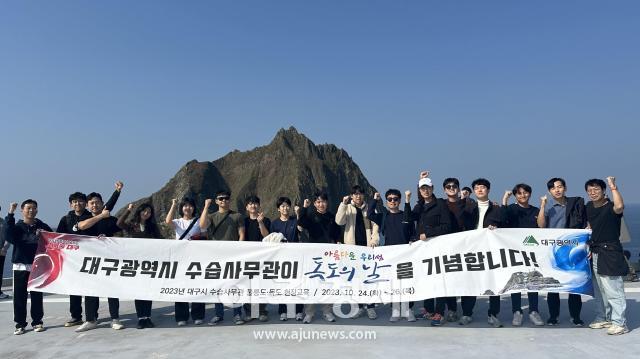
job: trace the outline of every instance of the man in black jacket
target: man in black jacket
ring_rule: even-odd
[[[20,335],[25,333],[27,309],[27,302],[28,294],[27,290],[28,280],[37,249],[40,230],[52,231],[48,225],[36,218],[38,205],[36,201],[27,198],[21,205],[23,219],[16,224],[14,214],[18,203],[11,203],[9,211],[6,218],[5,235],[6,240],[14,246],[12,257],[13,269],[14,291],[13,305],[14,309],[14,319],[16,323],[14,335]],[[32,326],[35,332],[41,332],[45,330],[42,320],[44,315],[43,308],[43,297],[41,292],[30,291],[31,305]]]
[[[547,206],[547,195],[541,198],[540,212],[537,219],[538,226],[541,228],[564,228],[583,229],[587,227],[586,211],[583,198],[577,197],[566,197],[566,182],[561,178],[552,178],[547,183],[548,190],[552,197],[552,202],[550,206]],[[580,295],[576,294],[569,294],[568,303],[571,321],[576,326],[582,327],[584,323],[580,318],[582,304]],[[560,309],[560,300],[559,293],[551,293],[546,294],[550,317],[547,321],[547,325],[554,326],[558,324],[558,320]]]
[[[409,203],[410,199],[410,192],[406,192],[405,213],[405,221],[410,222],[416,222],[416,232],[419,239],[425,241],[438,236],[452,233],[453,221],[454,219],[449,210],[446,201],[435,197],[433,193],[433,184],[430,178],[428,178],[428,172],[423,171],[418,184],[419,198],[417,203],[412,210]],[[446,301],[445,297],[425,300],[425,319],[431,320],[431,326],[440,326],[443,321],[444,312]],[[433,314],[427,311],[434,310]]]
[[[487,228],[491,230],[502,226],[504,222],[504,214],[502,208],[489,200],[490,187],[490,183],[487,179],[479,178],[472,182],[472,188],[476,197],[477,201],[467,202],[464,210],[467,214],[466,218],[469,222],[464,225],[468,229],[478,229]],[[497,317],[500,310],[500,296],[489,296],[488,322],[491,326],[498,328],[503,327],[502,323]],[[461,304],[463,312],[463,316],[460,321],[460,325],[466,325],[472,322],[472,314],[476,301],[476,297],[465,296],[461,298]]]

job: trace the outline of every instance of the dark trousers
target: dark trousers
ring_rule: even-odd
[[[27,288],[30,271],[13,270],[13,296],[14,318],[16,328],[23,328],[27,326],[26,316],[27,314],[27,301],[29,294],[31,298],[31,308],[30,312],[32,320],[32,326],[43,324],[42,319],[44,315],[43,308],[43,296],[41,292],[32,291],[28,293]]]
[[[136,311],[136,314],[138,318],[151,318],[152,301],[144,300],[137,300],[137,298],[134,302]]]
[[[82,296],[70,295],[69,310],[72,318],[74,319],[81,320],[82,318]]]
[[[427,299],[424,301],[424,305],[427,312],[432,313],[436,313],[442,315],[444,315],[445,305],[447,302],[448,298],[442,297],[438,297],[440,298],[433,298]]]
[[[259,315],[268,315],[267,306],[267,304],[260,304],[258,305],[259,311]],[[252,304],[248,303],[245,303],[243,306],[245,311],[245,315],[248,317],[251,317],[251,308]]]
[[[285,304],[279,304],[278,309],[278,313],[280,314],[287,313],[287,305]],[[304,305],[302,304],[296,304],[295,307],[295,312],[296,314],[305,312],[304,311]]]
[[[448,311],[452,312],[456,312],[457,310],[457,297],[447,297],[445,298],[446,302],[446,306]]]
[[[98,319],[99,299],[98,297],[85,296],[85,311],[86,321],[95,321]],[[108,298],[108,303],[111,319],[119,319],[119,298]]]
[[[175,319],[177,322],[184,321],[188,321],[191,313],[192,320],[204,320],[205,314],[205,303],[191,303],[191,311],[189,313],[190,303],[186,302],[175,302]]]
[[[558,319],[560,311],[560,298],[559,293],[548,293],[547,298],[549,313],[550,318],[554,319]],[[582,303],[580,295],[574,294],[569,294],[568,301],[568,305],[571,318],[580,319],[580,315],[582,306]]]
[[[538,292],[527,292],[529,308],[529,313],[534,312],[539,312],[538,307]],[[511,293],[512,309],[513,314],[518,311],[522,313],[521,302],[521,293]]]
[[[214,307],[215,315],[216,316],[220,317],[222,320],[224,317],[224,305],[221,303],[215,303]],[[238,308],[233,308],[233,315],[242,315],[242,307],[236,307]]]
[[[1,282],[3,273],[4,271],[4,267],[6,256],[4,255],[0,255],[0,282]],[[0,293],[3,293],[1,289],[1,283],[0,284]]]
[[[461,305],[463,313],[463,316],[472,316],[473,312],[477,299],[477,297],[463,296],[461,299]],[[488,315],[492,315],[497,316],[500,311],[500,296],[489,296],[489,306]]]

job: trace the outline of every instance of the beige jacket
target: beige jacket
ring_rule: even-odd
[[[345,205],[344,203],[340,203],[335,218],[336,223],[339,225],[344,226],[344,243],[347,244],[355,245],[355,229],[357,212],[356,208],[352,203]],[[365,203],[361,208],[365,222],[367,241],[367,246],[372,247],[379,245],[379,229],[377,224],[367,218],[367,204]]]

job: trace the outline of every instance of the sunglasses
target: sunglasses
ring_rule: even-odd
[[[448,189],[457,189],[458,187],[457,185],[453,184],[448,184],[450,185],[446,185],[445,188]]]
[[[387,201],[390,202],[399,202],[400,198],[398,197],[387,197]]]
[[[230,197],[217,197],[216,200],[221,201],[226,201],[230,200]]]

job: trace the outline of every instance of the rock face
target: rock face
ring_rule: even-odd
[[[513,273],[511,277],[503,289],[498,293],[502,294],[511,290],[519,290],[538,291],[553,288],[561,287],[560,282],[554,278],[550,277],[544,277],[541,272],[535,270],[530,272],[519,272]]]
[[[276,201],[279,196],[286,196],[301,206],[305,197],[310,199],[317,188],[326,190],[329,196],[330,209],[334,214],[342,197],[349,194],[353,185],[358,184],[364,188],[369,199],[375,191],[363,174],[358,166],[345,151],[331,144],[317,145],[294,128],[280,129],[270,144],[244,152],[236,150],[212,162],[198,162],[193,160],[185,164],[165,186],[150,196],[134,202],[135,206],[145,202],[151,203],[155,209],[157,224],[162,224],[171,204],[173,198],[181,199],[186,196],[195,198],[199,211],[203,206],[206,198],[212,198],[218,189],[229,189],[232,194],[232,209],[245,213],[244,199],[251,194],[260,197],[263,210],[269,218],[277,217]],[[161,226],[164,235],[168,238],[173,236],[168,229]],[[218,209],[211,207],[211,212]]]

